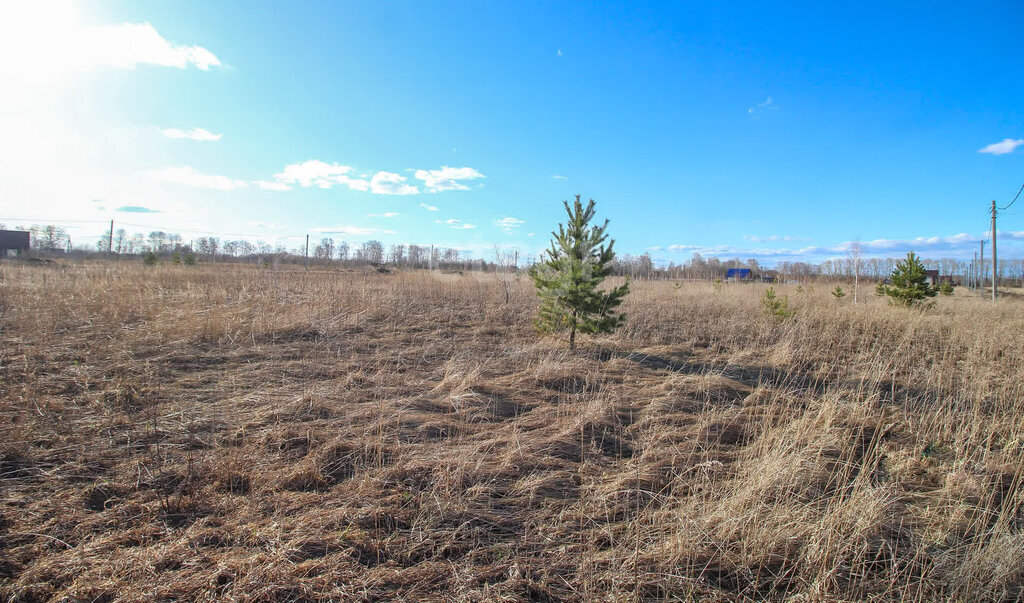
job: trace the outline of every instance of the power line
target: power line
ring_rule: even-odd
[[[1003,207],[999,208],[1000,210],[1004,210],[1008,208],[1013,205],[1020,195],[1023,190],[1024,192],[1024,185],[1022,185],[1013,199],[1010,203]]]

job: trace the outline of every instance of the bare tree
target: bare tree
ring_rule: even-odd
[[[337,246],[337,256],[340,261],[345,262],[349,259],[350,248],[349,244],[345,241],[341,241]]]
[[[853,303],[858,304],[859,276],[862,266],[862,246],[859,237],[851,243],[847,253],[851,263],[851,266],[854,277],[854,296]]]
[[[395,244],[390,247],[389,261],[396,265],[404,264],[406,251],[405,245],[399,244]]]
[[[333,238],[323,237],[314,249],[314,257],[321,260],[329,260],[333,258],[335,245]]]
[[[384,257],[384,251],[383,244],[379,241],[371,240],[363,243],[360,252],[361,259],[371,264],[379,264],[383,263]]]

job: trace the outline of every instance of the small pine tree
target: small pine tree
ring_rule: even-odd
[[[778,297],[773,287],[769,287],[764,293],[761,301],[767,315],[782,319],[792,318],[796,314],[795,310],[789,307],[788,296]]]
[[[947,280],[942,282],[939,286],[938,291],[941,295],[945,296],[949,296],[953,295],[954,289],[953,285]]]
[[[837,285],[833,291],[831,292],[833,296],[837,299],[843,298],[846,294],[842,288],[842,287]]]
[[[144,264],[148,266],[155,266],[158,262],[158,256],[152,251],[148,251],[145,255],[143,259]]]
[[[172,264],[176,265],[180,265],[182,261],[181,254],[177,251],[173,253],[171,258]]]
[[[185,255],[183,259],[183,263],[187,266],[192,266],[196,264],[196,256],[190,252]]]
[[[938,290],[928,282],[923,262],[911,251],[905,260],[898,262],[890,277],[891,285],[879,284],[876,291],[879,295],[887,295],[891,304],[907,307],[921,307],[926,306],[925,299],[937,296]]]
[[[612,271],[614,239],[605,244],[608,219],[600,226],[589,226],[595,214],[595,202],[591,199],[585,209],[578,194],[572,206],[564,202],[568,218],[568,225],[559,224],[558,232],[552,232],[551,248],[545,252],[546,258],[529,270],[542,302],[535,323],[540,333],[549,333],[564,329],[569,329],[569,348],[574,349],[577,330],[584,333],[609,333],[624,323],[626,315],[615,311],[629,291],[627,283],[607,291],[596,289]]]

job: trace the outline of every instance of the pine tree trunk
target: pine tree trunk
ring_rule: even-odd
[[[574,310],[572,314],[572,321],[570,334],[569,345],[570,350],[575,350],[575,339],[577,327],[577,311]]]

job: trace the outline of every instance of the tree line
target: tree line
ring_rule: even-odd
[[[74,246],[66,229],[55,225],[34,225],[28,228],[14,227],[29,232],[31,249],[38,253],[89,255],[93,250],[100,254],[139,256],[152,252],[158,256],[193,253],[204,261],[269,261],[291,263],[310,262],[320,264],[339,262],[345,264],[469,270],[518,270],[532,263],[529,259],[521,266],[518,252],[496,253],[492,261],[468,258],[456,248],[406,244],[385,245],[375,239],[356,244],[327,237],[311,242],[307,260],[305,245],[292,247],[242,239],[226,239],[210,236],[187,240],[177,233],[160,231],[130,233],[122,228],[104,232],[91,248]],[[750,268],[753,278],[772,276],[779,280],[848,281],[856,276],[875,281],[885,279],[895,268],[901,258],[855,257],[834,258],[818,263],[796,261],[778,261],[770,269],[756,259],[706,257],[695,252],[689,261],[658,266],[649,253],[617,256],[611,263],[611,275],[641,279],[669,279],[712,280],[725,277],[730,268]],[[926,269],[952,276],[958,282],[967,283],[972,262],[953,258],[921,259]],[[998,278],[1001,282],[1024,285],[1024,259],[1003,258],[998,261]],[[978,276],[991,279],[991,266],[988,262]]]

